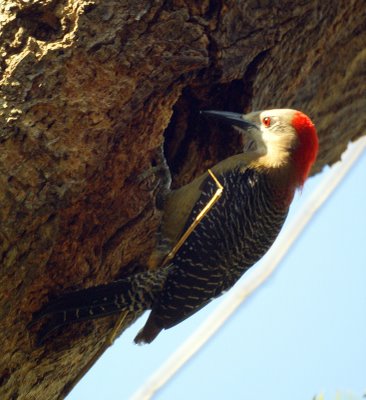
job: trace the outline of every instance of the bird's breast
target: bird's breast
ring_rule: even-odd
[[[288,212],[288,207],[279,207],[274,198],[274,192],[267,176],[249,169],[243,172],[236,170],[220,174],[217,178],[224,188],[222,195],[215,205],[211,208],[184,244],[176,256],[174,262],[181,265],[182,270],[197,274],[201,272],[202,276],[207,276],[207,273],[218,274],[223,273],[227,275],[239,276],[262,257],[275,240],[283,224]],[[202,187],[202,193],[192,211],[186,226],[188,227],[210,200],[218,188],[212,178],[207,178]]]

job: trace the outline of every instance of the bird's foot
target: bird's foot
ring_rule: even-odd
[[[138,175],[136,179],[137,183],[145,183],[146,190],[151,191],[157,190],[156,197],[156,207],[160,210],[162,210],[164,205],[165,199],[169,192],[170,192],[171,178],[170,170],[164,155],[163,146],[162,144],[156,151],[153,158],[151,167],[139,175]]]

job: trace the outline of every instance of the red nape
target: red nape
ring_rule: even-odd
[[[297,111],[294,116],[292,122],[293,127],[296,129],[299,140],[299,144],[293,154],[292,159],[293,157],[294,166],[298,174],[298,185],[303,186],[305,181],[307,178],[311,168],[315,161],[318,153],[318,148],[319,146],[317,133],[315,127],[310,118],[301,112]]]

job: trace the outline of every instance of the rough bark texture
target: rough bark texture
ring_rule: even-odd
[[[235,152],[235,134],[220,135],[199,118],[198,110],[207,108],[240,111],[280,107],[298,108],[310,115],[318,127],[321,145],[315,172],[339,159],[348,142],[365,133],[365,85],[366,59],[365,6],[363,0],[293,1],[282,0],[202,1],[3,0],[0,6],[0,67],[1,71],[0,144],[0,305],[2,354],[0,364],[0,399],[63,399],[84,366],[91,360],[115,320],[111,318],[73,326],[41,348],[34,348],[35,329],[29,330],[26,326],[32,315],[49,297],[70,288],[80,288],[111,281],[137,264],[144,265],[152,247],[160,216],[154,205],[156,180],[153,175],[140,182],[136,177],[153,166],[156,149],[163,143],[176,188],[215,162]]]

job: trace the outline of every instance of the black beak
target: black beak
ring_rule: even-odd
[[[208,110],[200,111],[200,113],[209,118],[216,119],[230,125],[238,127],[244,130],[249,130],[247,129],[253,128],[257,130],[259,129],[257,125],[253,122],[247,119],[246,119],[244,115],[238,113],[221,111]]]

